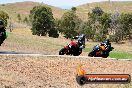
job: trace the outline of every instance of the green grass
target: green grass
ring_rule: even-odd
[[[132,54],[125,52],[110,52],[110,56],[108,57],[119,59],[132,59]]]
[[[84,51],[85,52],[89,52],[93,49],[91,48],[84,48],[83,52]]]
[[[113,51],[112,50],[109,54],[110,59],[111,58],[122,59],[132,59],[132,54],[125,52]],[[82,51],[87,52],[89,52],[93,49],[89,48],[86,48]]]

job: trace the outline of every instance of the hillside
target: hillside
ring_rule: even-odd
[[[62,15],[64,11],[64,10],[61,9],[56,7],[47,5],[43,3],[32,2],[30,1],[26,1],[24,2],[20,2],[12,3],[4,4],[0,5],[0,10],[2,10],[8,13],[11,18],[16,21],[17,21],[17,15],[20,14],[21,14],[22,18],[24,18],[24,17],[29,15],[31,9],[35,6],[41,5],[45,5],[51,7],[53,12],[54,17],[56,18],[60,18]]]
[[[3,10],[8,13],[13,20],[17,21],[17,15],[19,14],[23,15],[22,16],[23,19],[24,17],[29,15],[31,9],[35,6],[40,5],[44,5],[48,6],[52,8],[53,14],[55,18],[61,18],[61,17],[66,10],[56,7],[44,4],[45,3],[40,3],[28,1],[24,1],[26,2],[18,2],[14,3],[2,4],[0,6],[0,10]],[[125,13],[130,12],[128,13],[132,12],[132,2],[130,1],[125,1],[123,2],[119,1],[117,2],[99,2],[89,3],[78,6],[77,7],[77,13],[78,15],[81,19],[86,20],[87,16],[87,13],[91,11],[91,10],[97,6],[101,7],[105,12],[111,12],[109,13],[113,12],[112,13],[116,11],[116,10],[120,13]]]
[[[77,13],[79,16],[81,18],[85,20],[89,11],[90,13],[92,9],[96,7],[97,7],[97,6],[102,8],[104,12],[113,13],[116,11],[118,11],[120,13],[132,13],[132,1],[117,1],[119,2],[116,1],[112,2],[114,1],[110,2],[101,2],[89,3],[81,5],[77,7]]]

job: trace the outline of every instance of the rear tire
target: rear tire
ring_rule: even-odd
[[[67,49],[63,48],[59,51],[59,55],[64,55],[65,54],[65,50]]]
[[[109,55],[109,53],[108,53],[104,55],[103,58],[107,58]]]
[[[74,53],[73,56],[80,56],[76,53]]]
[[[73,56],[74,54],[74,56],[78,56],[82,53],[82,49],[78,49],[74,50]]]
[[[78,54],[79,56],[82,52],[82,48],[81,50],[79,50]]]

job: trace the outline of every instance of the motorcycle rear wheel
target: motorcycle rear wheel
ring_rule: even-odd
[[[106,54],[101,57],[106,58],[109,56],[109,53]]]
[[[80,49],[76,49],[75,51],[74,49],[73,56],[78,56],[82,53],[82,49],[78,50]]]

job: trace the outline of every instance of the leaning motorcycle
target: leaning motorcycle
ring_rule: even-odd
[[[100,57],[107,58],[109,56],[109,52],[113,50],[114,48],[110,46],[112,45],[107,45],[107,46],[106,48],[103,44],[103,46],[97,45],[96,46],[95,45],[93,49],[88,55],[88,56],[93,57]]]
[[[80,48],[80,46],[78,42],[75,42],[71,40],[71,42],[65,46],[64,45],[64,49],[63,47],[59,52],[59,55],[64,55],[64,54],[68,55],[79,56],[82,52],[82,48]]]
[[[0,32],[0,47],[1,45],[7,37],[7,33],[5,32]]]

